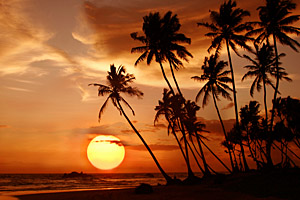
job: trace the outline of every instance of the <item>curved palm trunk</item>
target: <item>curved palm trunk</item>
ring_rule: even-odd
[[[159,62],[163,76],[169,88],[173,95],[175,95],[175,93],[171,85],[166,76],[162,63],[159,61]]]
[[[269,134],[269,137],[267,137],[266,149],[267,159],[267,164],[269,167],[273,166],[273,164],[271,156],[271,151],[272,141],[271,136],[273,128],[273,124],[275,115],[275,99],[276,101],[279,85],[279,67],[278,54],[276,40],[274,33],[273,35],[274,47],[275,51],[276,61],[275,60],[276,76],[276,84],[274,93],[273,102],[271,118]]]
[[[210,151],[211,154],[212,152],[212,155],[226,168],[231,174],[232,172],[220,158],[206,145],[201,139],[202,138],[199,138],[200,142]]]
[[[210,175],[211,173],[208,167],[208,165],[205,158],[202,146],[199,139],[200,139],[198,133],[197,135],[197,130],[195,133],[197,141],[199,148],[203,163],[205,170],[205,175]]]
[[[235,148],[234,146],[232,151],[235,165],[235,167],[237,170],[238,172],[240,170],[238,166],[238,165],[235,152]]]
[[[188,167],[188,161],[186,157],[181,144],[177,136],[173,127],[172,126],[172,131],[175,138],[177,142],[179,147],[180,147],[181,152]],[[203,170],[202,168],[201,170]]]
[[[219,120],[221,124],[222,128],[225,138],[226,141],[228,141],[228,138],[226,132],[225,127],[220,114],[217,104],[214,92],[213,93],[213,97],[214,103],[219,119]],[[228,147],[227,147],[229,154],[231,164],[233,172],[235,169],[232,157],[230,148]]]
[[[200,154],[197,149],[195,144],[192,138],[190,136],[190,140],[192,144],[192,147],[193,145],[195,151],[202,161],[203,161],[203,159],[205,160],[204,154]],[[204,162],[203,163],[205,169],[206,170],[201,172],[205,175],[209,175],[210,173],[208,166],[206,163],[206,161]],[[194,152],[190,146],[190,143],[189,145],[190,149],[193,154],[196,161],[198,164],[198,160]],[[200,165],[199,163],[198,165]]]
[[[172,64],[169,59],[169,62],[172,76],[174,81],[179,94],[180,94],[180,95],[183,99],[183,95],[181,91],[177,81],[175,75],[172,65]]]
[[[183,124],[180,119],[178,119],[180,122],[182,128],[180,129],[183,135],[185,144],[186,158],[188,170],[188,175],[189,177],[194,176],[194,174],[191,169],[189,159],[188,151],[187,140],[185,136],[185,131],[183,125]],[[163,76],[165,80],[166,81],[169,88],[173,95],[175,95],[175,93],[171,85],[166,76],[162,63],[159,60],[159,62]]]
[[[117,102],[117,103],[122,113],[126,119],[127,121],[135,132],[142,142],[150,154],[152,158],[157,166],[161,173],[164,177],[167,182],[167,184],[171,184],[173,181],[173,180],[170,176],[169,177],[160,165],[158,161],[148,145],[140,134],[131,122],[130,120],[124,111],[118,99]]]
[[[264,91],[264,100],[265,114],[267,124],[265,125],[267,126],[266,128],[268,131],[268,116],[267,103],[267,99],[266,101],[267,97],[266,88],[266,84],[264,80],[263,79]]]
[[[233,68],[231,58],[229,46],[229,42],[230,41],[226,40],[226,44],[228,56],[230,67],[232,79],[233,90],[234,102],[235,110],[236,122],[237,130],[240,134],[241,133],[239,125],[238,111],[237,106],[236,90],[235,86],[235,82]],[[244,166],[245,170],[245,171],[249,171],[249,168],[246,159],[242,142],[241,140],[240,144],[241,152]]]
[[[268,125],[268,114],[266,98],[266,89],[265,82],[263,79],[264,89],[264,104],[265,108],[266,124],[265,130],[268,135],[266,143],[266,152],[267,166],[271,167],[273,164],[271,156],[271,149],[272,143],[270,138],[272,136],[270,135],[272,131],[272,125],[270,125],[270,130],[269,132]],[[273,124],[273,121],[272,121],[274,118],[273,113],[274,115],[273,110],[272,108],[271,124]],[[277,64],[278,59],[276,58],[276,62]],[[277,49],[275,50],[276,54],[277,54]],[[275,94],[277,93],[275,89]],[[277,88],[277,84],[276,82],[276,86]],[[276,94],[275,97],[276,99]],[[275,56],[277,57],[277,55]]]
[[[194,174],[191,168],[189,159],[188,146],[189,145],[187,139],[185,135],[185,129],[183,124],[180,119],[178,119],[179,121],[178,123],[180,122],[180,126],[179,123],[178,126],[182,133],[184,140],[185,145],[185,149],[186,153],[185,152],[186,157],[188,172],[188,177],[193,177],[194,175]]]
[[[293,160],[287,155],[287,152],[284,152],[279,146],[278,148],[278,144],[277,146],[274,142],[272,145],[274,145],[280,152],[286,156],[286,159],[287,157],[296,168],[297,166]]]
[[[189,143],[187,143],[190,150],[199,168],[204,175],[206,173],[203,169],[199,163],[197,158],[192,148]],[[194,147],[195,149],[195,146]]]
[[[191,169],[189,159],[188,150],[187,145],[189,145],[184,133],[185,131],[183,126],[184,126],[181,120],[181,118],[179,118],[180,123],[182,128],[182,130],[185,146],[186,155],[188,167],[188,172],[189,176],[194,176],[194,175]],[[183,94],[182,94],[177,81],[175,77],[175,75],[173,69],[173,68],[170,61],[169,60],[170,66],[170,67],[173,79],[175,83],[177,89],[179,93],[182,98],[183,99],[184,99]]]
[[[249,135],[249,130],[250,129],[246,128],[247,138],[247,142],[250,154],[250,155],[252,158],[256,163],[257,169],[259,169],[259,163],[256,157],[256,153],[255,155],[251,147],[250,139],[248,138],[250,138]]]

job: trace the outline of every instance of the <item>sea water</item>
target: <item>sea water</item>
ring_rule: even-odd
[[[136,187],[142,183],[147,183],[154,186],[160,184],[162,185],[166,183],[162,175],[158,173],[127,173],[125,174],[87,174],[91,176],[84,177],[80,177],[66,178],[61,174],[0,174],[0,200],[8,200],[13,199],[12,196],[25,194],[46,193],[68,191],[93,190],[121,189]],[[178,178],[183,180],[187,175],[184,173],[171,173],[170,176]]]

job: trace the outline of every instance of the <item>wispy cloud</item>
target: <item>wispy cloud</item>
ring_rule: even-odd
[[[235,103],[231,102],[222,108],[220,109],[222,110],[226,110],[231,108],[235,105],[233,104]]]
[[[151,144],[153,145],[149,145],[150,149],[154,151],[172,151],[177,150],[180,148],[176,145],[167,145],[155,144]],[[137,145],[133,146],[128,146],[125,148],[132,150],[143,151],[147,151],[146,147],[143,145]]]
[[[10,90],[18,91],[25,92],[34,92],[31,90],[23,88],[11,87],[4,87]]]
[[[9,128],[11,126],[5,125],[1,125],[0,123],[0,128]]]

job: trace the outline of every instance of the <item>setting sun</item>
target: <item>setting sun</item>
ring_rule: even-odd
[[[99,169],[106,170],[112,169],[120,165],[124,158],[125,154],[125,148],[117,137],[109,135],[102,135],[95,137],[89,144],[87,150],[87,156],[89,160],[93,166]]]

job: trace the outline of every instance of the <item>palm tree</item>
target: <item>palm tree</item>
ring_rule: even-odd
[[[191,39],[186,37],[183,33],[179,33],[179,32],[181,25],[178,18],[176,14],[174,15],[173,16],[171,10],[164,15],[164,16],[162,20],[162,29],[161,42],[162,40],[161,49],[161,55],[164,55],[168,61],[170,66],[171,73],[177,89],[180,95],[183,97],[182,93],[179,86],[174,73],[174,69],[178,70],[180,68],[178,67],[183,67],[183,63],[176,57],[178,57],[183,60],[188,61],[188,57],[193,57],[191,53],[183,46],[178,43],[189,44],[191,44]]]
[[[155,156],[146,142],[134,126],[124,111],[123,106],[122,108],[121,102],[123,102],[132,112],[134,115],[134,112],[132,108],[129,104],[119,93],[124,93],[133,96],[141,97],[144,95],[141,91],[134,87],[129,86],[129,83],[133,82],[135,78],[133,74],[126,74],[126,69],[122,65],[117,68],[112,64],[108,73],[107,77],[108,85],[104,85],[96,83],[88,84],[91,85],[98,86],[98,96],[110,95],[108,97],[100,109],[99,114],[99,120],[109,100],[111,100],[113,104],[120,112],[120,114],[124,116],[131,127],[137,135],[147,149],[157,166],[160,171],[166,180],[168,185],[172,183],[172,178],[167,175],[160,165],[158,161]]]
[[[206,125],[197,120],[196,113],[201,108],[194,102],[189,100],[185,103],[186,113],[186,114],[183,120],[183,122],[187,130],[190,140],[192,143],[195,148],[195,146],[193,141],[193,137],[196,137],[198,146],[199,148],[201,157],[205,171],[204,170],[204,175],[210,175],[211,173],[208,166],[203,150],[200,140],[201,137],[204,138],[202,135],[199,134],[202,132],[209,132],[204,130],[205,126]]]
[[[258,7],[260,21],[254,22],[249,23],[249,25],[256,25],[260,27],[251,31],[246,35],[250,35],[249,36],[258,34],[256,41],[259,42],[266,40],[269,41],[269,37],[273,39],[273,43],[275,50],[276,61],[275,65],[276,69],[276,83],[273,101],[277,100],[276,99],[279,88],[279,79],[280,81],[279,72],[278,52],[277,47],[277,39],[281,44],[290,46],[293,50],[297,51],[297,47],[300,47],[300,43],[291,38],[288,34],[293,34],[300,35],[300,28],[291,26],[291,24],[296,22],[300,19],[300,15],[290,15],[292,10],[296,10],[296,4],[289,0],[266,0],[266,5]],[[271,154],[271,141],[269,140],[267,145],[268,163],[270,165],[272,165]],[[270,131],[272,131],[273,125],[275,108],[273,103],[270,126]]]
[[[256,163],[257,164],[257,168],[260,168],[260,161],[258,161],[256,151],[256,144],[255,142],[257,133],[260,133],[260,125],[259,121],[261,117],[259,116],[260,110],[259,111],[260,104],[256,101],[251,101],[250,100],[249,105],[246,105],[240,109],[240,125],[242,131],[243,129],[246,133],[246,136],[244,137],[248,145],[250,155]],[[250,146],[254,146],[253,148]]]
[[[271,85],[275,90],[275,87],[270,79],[268,75],[272,75],[272,68],[276,61],[275,55],[274,55],[273,51],[273,47],[269,45],[263,44],[262,48],[261,48],[256,44],[254,44],[256,51],[254,54],[255,58],[253,59],[246,55],[244,55],[244,59],[245,58],[252,63],[249,65],[243,67],[250,70],[242,77],[242,81],[247,78],[250,77],[255,77],[250,89],[250,95],[253,97],[255,87],[259,93],[260,89],[261,90],[263,84],[264,98],[265,115],[265,119],[268,123],[267,95],[266,90],[266,85]],[[283,54],[279,55],[283,57]],[[268,130],[268,127],[265,128]]]
[[[176,121],[176,117],[174,116],[174,112],[172,107],[172,101],[174,100],[174,96],[172,94],[168,89],[164,89],[163,92],[163,96],[162,100],[159,100],[158,103],[159,105],[155,107],[155,111],[157,111],[155,116],[154,123],[158,122],[159,118],[163,115],[167,121],[169,125],[168,126],[168,134],[171,132],[175,138],[183,156],[186,163],[189,171],[191,170],[189,162],[187,159],[182,147],[182,146],[177,136],[176,131],[178,128]]]
[[[178,69],[178,67],[183,66],[182,62],[177,58],[183,59],[187,61],[187,57],[192,57],[191,53],[188,52],[185,47],[178,44],[179,43],[185,43],[190,44],[191,42],[190,38],[188,38],[183,34],[178,32],[181,26],[176,14],[172,16],[172,12],[168,11],[162,19],[158,12],[154,13],[151,13],[143,18],[144,21],[142,31],[143,29],[144,35],[140,36],[139,37],[137,32],[131,33],[131,37],[135,40],[137,40],[143,43],[143,46],[132,48],[131,52],[139,52],[143,54],[135,61],[135,65],[144,60],[147,59],[147,64],[149,65],[155,56],[155,59],[160,65],[161,70],[164,78],[172,94],[175,96],[175,93],[171,85],[166,76],[162,62],[168,61],[171,69],[172,75],[178,91],[181,97],[181,101],[185,102],[176,79],[173,68]],[[185,137],[185,128],[180,115],[176,115],[178,118],[179,127],[184,137],[186,155],[186,159],[189,160],[188,152],[188,148],[187,141]],[[189,170],[189,177],[194,176],[191,170]]]
[[[135,66],[139,63],[147,59],[147,65],[150,65],[154,57],[155,57],[155,61],[159,63],[163,76],[170,90],[173,94],[175,94],[173,89],[165,73],[165,72],[164,68],[162,64],[165,60],[165,56],[160,54],[161,48],[161,32],[162,22],[160,14],[157,12],[155,13],[149,13],[149,15],[143,17],[144,22],[143,25],[142,29],[144,33],[144,35],[139,37],[137,32],[135,32],[131,33],[131,37],[135,40],[137,40],[143,43],[143,46],[135,47],[131,49],[131,53],[138,52],[142,53],[135,63]]]
[[[182,96],[177,80],[176,80],[173,68],[178,70],[180,66],[183,66],[183,64],[178,58],[188,61],[186,57],[192,57],[192,54],[186,50],[184,46],[177,44],[180,43],[184,43],[191,44],[191,39],[186,37],[184,34],[178,32],[181,26],[176,14],[172,16],[172,12],[168,11],[162,19],[159,12],[151,13],[143,18],[144,19],[143,28],[144,35],[139,37],[137,32],[131,33],[131,37],[135,40],[137,40],[143,43],[143,46],[136,47],[132,48],[131,52],[141,52],[142,54],[135,63],[135,65],[144,60],[147,59],[147,64],[149,65],[153,59],[154,56],[156,61],[160,64],[161,70],[164,78],[167,83],[170,90],[173,94],[175,94],[173,89],[171,85],[166,76],[162,63],[168,60],[173,78],[180,95]]]
[[[247,11],[236,7],[236,2],[234,1],[228,0],[221,5],[219,11],[211,11],[210,16],[212,23],[202,22],[197,24],[199,26],[203,26],[207,28],[212,31],[204,35],[211,37],[213,39],[208,51],[215,49],[218,54],[224,41],[226,46],[228,56],[232,79],[233,93],[235,110],[236,124],[239,124],[237,103],[235,81],[234,74],[230,52],[230,47],[238,56],[236,45],[248,50],[251,51],[251,48],[245,43],[251,39],[251,38],[239,33],[253,29],[250,25],[241,23],[244,17],[249,16],[251,14]],[[245,166],[245,170],[249,170],[244,152],[243,146],[241,145],[242,156],[243,158],[243,162]],[[237,131],[239,128],[237,125]]]
[[[293,133],[294,137],[294,141],[293,141],[298,148],[300,148],[300,140],[299,142],[300,134],[300,126],[298,122],[298,120],[300,117],[300,100],[298,99],[294,99],[289,96],[286,98],[282,98],[280,97],[276,99],[275,106],[275,114],[276,116],[279,120],[279,122],[283,122],[284,126],[286,126]]]
[[[185,135],[185,127],[183,121],[185,113],[185,99],[182,98],[180,94],[173,95],[172,92],[170,91],[171,93],[168,94],[167,92],[162,95],[167,95],[165,99],[164,97],[162,98],[169,104],[165,106],[168,106],[169,110],[168,112],[172,112],[167,114],[172,117],[170,119],[170,120],[173,126],[172,126],[176,131],[176,128],[181,131],[182,134],[184,139],[185,149],[185,157],[187,165],[188,171],[188,178],[189,178],[193,179],[194,175],[194,174],[192,171],[190,164],[188,150],[188,142]],[[169,100],[165,100],[169,97],[171,98]]]
[[[227,140],[227,136],[225,128],[217,103],[216,99],[219,100],[219,94],[220,94],[225,98],[231,100],[232,100],[228,91],[232,91],[232,89],[226,85],[228,84],[226,83],[231,83],[232,79],[227,76],[230,72],[231,71],[223,71],[226,66],[227,66],[227,62],[221,61],[218,62],[218,54],[214,54],[216,55],[211,55],[209,59],[206,57],[202,66],[203,74],[203,75],[199,76],[195,76],[191,78],[193,79],[200,82],[207,81],[205,85],[201,88],[196,97],[196,101],[198,101],[203,94],[202,108],[203,107],[204,108],[207,104],[210,93],[211,93],[213,98],[215,107],[220,121],[225,138],[226,142]],[[231,151],[229,147],[228,150],[232,167],[234,170],[234,166],[231,154]]]

